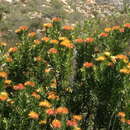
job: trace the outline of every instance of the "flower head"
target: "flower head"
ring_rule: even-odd
[[[73,26],[65,25],[64,27],[63,25],[63,30],[69,30],[67,31],[74,30],[74,27]]]
[[[68,125],[66,126],[77,126],[78,124],[76,120],[67,120],[66,124]]]
[[[12,47],[14,48],[10,48],[8,51],[9,53],[13,53],[17,51],[17,47]]]
[[[18,84],[14,86],[13,87],[14,90],[21,90],[25,89],[24,85],[21,83]]]
[[[5,72],[0,72],[0,78],[7,78],[8,74]]]
[[[28,27],[26,26],[20,26],[19,29],[22,29],[20,30],[24,31],[28,30]]]
[[[123,27],[130,28],[130,23],[127,23],[123,25],[125,26]]]
[[[55,22],[60,22],[61,20],[61,18],[57,17],[52,18],[52,21]]]
[[[8,45],[4,42],[0,42],[0,46],[6,46]]]
[[[8,57],[4,60],[9,63],[13,61],[12,57]]]
[[[47,28],[53,27],[52,23],[47,23],[43,24],[44,27]]]
[[[55,118],[52,122],[53,129],[54,128],[61,128],[61,121],[60,121],[56,119]]]
[[[88,38],[87,39],[86,37],[85,42],[90,43],[94,42],[94,38],[90,37]]]
[[[74,40],[76,41],[74,42],[79,43],[83,43],[85,41],[81,38],[79,38]]]
[[[70,42],[72,41],[66,40],[63,41],[59,44],[68,48],[74,48],[74,45]]]
[[[120,117],[125,117],[127,115],[123,112],[120,112],[116,115]]]
[[[42,101],[39,103],[39,106],[49,108],[53,105],[52,104],[46,100]]]
[[[72,119],[73,117],[73,119],[78,121],[82,120],[82,116],[80,115],[73,115]]]
[[[23,84],[26,86],[29,86],[34,87],[35,86],[35,82],[31,81],[27,81]]]
[[[48,115],[55,115],[56,113],[54,109],[50,108],[51,109],[47,109],[46,112]]]
[[[122,54],[119,54],[114,57],[117,59],[128,59],[128,57],[127,56]]]
[[[37,92],[32,92],[31,96],[32,96],[37,99],[39,100],[41,97]]]
[[[83,65],[84,67],[89,68],[94,66],[94,64],[90,62],[85,62]]]
[[[68,108],[64,107],[59,107],[56,109],[56,113],[59,114],[68,114],[69,112]]]
[[[98,61],[103,61],[107,58],[104,56],[100,56],[94,60]]]
[[[0,92],[0,101],[4,101],[8,99],[8,93],[6,92]]]
[[[13,82],[10,80],[4,80],[4,84],[9,85]]]
[[[128,68],[122,68],[121,70],[120,68],[120,73],[129,74],[130,74],[130,69]]]
[[[113,25],[112,30],[119,30],[120,28],[120,26],[114,26]]]
[[[41,40],[47,42],[49,41],[49,37],[42,37]]]
[[[108,33],[100,33],[99,36],[102,37],[107,37],[108,35]]]
[[[53,44],[58,44],[58,40],[50,40],[50,43]]]
[[[39,114],[33,111],[32,111],[28,114],[29,118],[35,119],[38,119],[39,118]]]
[[[54,54],[58,53],[58,50],[54,48],[50,48],[48,51],[49,54]]]
[[[30,32],[29,34],[28,32],[28,37],[34,37],[36,34],[36,32]]]
[[[37,45],[39,45],[41,41],[39,40],[34,40],[34,43]]]
[[[112,28],[105,28],[104,30],[105,32],[109,32],[112,31]]]

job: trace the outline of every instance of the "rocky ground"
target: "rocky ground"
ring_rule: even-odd
[[[69,23],[73,24],[84,21],[86,19],[96,17],[98,18],[113,15],[119,15],[120,13],[118,6],[113,6],[113,4],[118,3],[120,4],[117,5],[122,5],[119,2],[119,0],[114,0],[114,3],[110,0],[111,2],[106,4],[103,3],[107,1],[105,0],[57,0],[0,0],[0,36],[2,37],[3,35],[6,36],[5,33],[13,31],[19,26],[22,25],[27,25],[36,28],[42,23],[47,22],[53,17],[59,16],[63,18],[64,19],[69,19]]]

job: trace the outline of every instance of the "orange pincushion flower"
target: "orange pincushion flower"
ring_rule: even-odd
[[[42,25],[47,28],[53,27],[52,23],[47,23]]]
[[[124,32],[125,31],[124,28],[120,28],[119,30],[120,32]]]
[[[79,38],[74,40],[76,41],[75,42],[79,43],[83,43],[85,41],[83,39]]]
[[[4,42],[0,42],[0,46],[6,46],[8,45]]]
[[[35,85],[35,83],[31,81],[27,81],[23,84],[26,86],[30,86],[34,87]]]
[[[8,57],[4,60],[6,60],[6,62],[12,62],[14,60],[10,57]]]
[[[90,62],[85,62],[83,65],[84,67],[89,68],[94,66],[94,64]]]
[[[49,54],[54,54],[58,53],[58,50],[54,48],[50,48],[48,51]]]
[[[7,78],[8,74],[5,72],[0,72],[0,78]]]
[[[64,28],[62,29],[67,30],[74,30],[74,27],[72,26],[66,25],[62,27]]]
[[[54,128],[61,128],[61,121],[60,121],[56,119],[55,118],[52,122],[53,129]]]
[[[76,120],[67,120],[66,124],[68,125],[66,126],[77,126],[78,124]]]
[[[34,98],[39,99],[40,99],[41,96],[37,93],[36,92],[32,92],[32,94],[31,94]]]
[[[112,30],[119,30],[120,28],[120,26],[114,26],[113,25]]]
[[[52,93],[48,95],[48,99],[53,99],[54,100],[55,99],[59,99],[59,96],[56,95],[56,93]]]
[[[39,114],[33,111],[32,111],[28,114],[29,118],[35,119],[38,119],[39,118]]]
[[[41,41],[39,40],[34,40],[34,43],[38,45],[38,43],[39,45]]]
[[[46,112],[48,115],[55,115],[56,113],[54,109],[50,108],[51,109],[47,109]]]
[[[88,38],[87,39],[86,37],[85,42],[90,43],[94,42],[94,38],[90,37]]]
[[[119,54],[114,57],[117,59],[128,59],[128,57],[127,56],[122,54]]]
[[[126,122],[129,126],[130,124],[130,120],[126,120]]]
[[[108,33],[100,33],[99,36],[102,37],[107,37],[108,35]]]
[[[72,119],[73,117],[73,119],[78,121],[82,120],[82,116],[80,115],[73,115]]]
[[[121,70],[120,68],[120,72],[126,74],[130,74],[130,69],[126,68],[122,68]]]
[[[68,108],[64,107],[59,107],[56,109],[56,113],[59,114],[68,114],[69,112]]]
[[[10,80],[4,80],[4,84],[9,85],[13,82]]]
[[[66,40],[65,40],[60,43],[61,45],[66,47],[69,48],[74,48],[74,45],[70,42],[72,41]]]
[[[120,112],[116,115],[123,118],[127,115],[123,112]]]
[[[53,105],[52,104],[46,100],[42,101],[39,103],[39,106],[49,108]]]
[[[105,28],[104,30],[105,32],[109,32],[113,29],[111,28]]]
[[[52,18],[52,20],[53,22],[57,22],[61,21],[61,18],[57,17],[56,17]]]
[[[50,40],[50,43],[54,44],[58,44],[58,40]]]
[[[130,28],[130,23],[127,23],[123,25],[125,26],[123,27]]]
[[[1,92],[0,95],[0,101],[4,101],[8,99],[8,93],[6,92]]]
[[[94,60],[98,61],[103,61],[107,58],[104,56],[100,56]]]
[[[17,29],[16,28],[15,33],[17,33],[21,32],[21,29]]]
[[[26,26],[20,26],[19,29],[23,31],[28,30],[28,27]]]
[[[14,90],[21,90],[25,89],[24,85],[21,83],[18,84],[14,86],[13,87]]]
[[[30,32],[29,34],[28,32],[28,37],[34,37],[36,34],[36,32]]]
[[[10,48],[8,51],[9,53],[13,53],[17,51],[17,47],[12,47],[14,48]]]
[[[49,37],[42,37],[41,40],[47,42],[49,41]]]

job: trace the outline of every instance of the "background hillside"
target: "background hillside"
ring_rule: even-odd
[[[26,25],[30,27],[34,30],[42,24],[46,22],[49,22],[52,17],[56,17],[56,16],[60,17],[65,21],[63,22],[71,24],[84,23],[82,22],[88,19],[95,18],[98,20],[108,16],[111,21],[111,16],[114,17],[118,17],[116,20],[117,24],[119,24],[123,22],[127,18],[129,18],[125,16],[128,15],[129,8],[127,8],[127,6],[129,2],[129,0],[123,0],[125,1],[119,0],[0,0],[0,39],[3,40],[7,39],[11,42],[13,42],[12,37],[16,38],[12,32],[21,25]],[[110,20],[105,20],[105,22],[112,23],[108,21]]]

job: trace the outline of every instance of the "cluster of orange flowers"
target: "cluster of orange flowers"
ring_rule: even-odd
[[[127,115],[123,112],[120,112],[116,115],[121,119],[119,120],[123,123],[128,123],[126,124],[130,125],[130,120],[128,120],[124,117]]]

